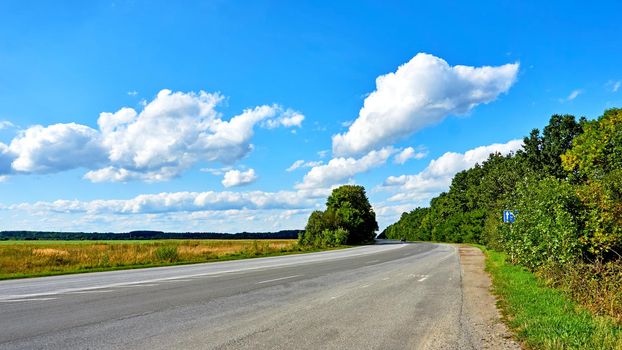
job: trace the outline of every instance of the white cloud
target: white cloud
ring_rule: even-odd
[[[323,158],[324,158],[328,155],[329,151],[330,150],[322,150],[317,152],[318,157]]]
[[[233,170],[227,171],[224,175],[222,182],[223,186],[228,188],[231,187],[241,186],[250,184],[254,182],[258,179],[257,175],[255,173],[254,169],[248,169],[247,171]]]
[[[175,167],[163,167],[154,171],[142,171],[144,172],[128,170],[123,168],[106,167],[96,170],[87,172],[84,176],[84,178],[96,183],[101,182],[127,182],[139,180],[139,181],[154,182],[164,181],[176,177],[179,173],[179,169]]]
[[[425,169],[417,174],[411,175],[391,176],[387,178],[381,188],[397,192],[388,201],[413,201],[416,205],[427,205],[428,201],[439,193],[448,189],[452,179],[455,174],[463,170],[471,168],[478,163],[480,164],[488,158],[490,154],[498,152],[504,155],[514,152],[522,148],[522,140],[512,140],[504,144],[494,144],[486,146],[481,146],[463,153],[447,152],[440,157],[431,161]]]
[[[4,157],[10,153],[15,159],[12,163],[12,172],[29,173],[48,173],[82,167],[92,169],[84,177],[94,182],[143,180],[148,181],[161,181],[175,177],[199,161],[233,164],[248,154],[254,148],[250,142],[254,134],[254,125],[274,119],[278,125],[299,126],[304,116],[291,110],[285,110],[277,105],[265,105],[245,110],[240,114],[225,121],[216,109],[223,99],[222,95],[203,92],[195,93],[173,92],[169,90],[161,90],[155,99],[145,105],[143,110],[138,112],[132,108],[123,108],[114,113],[101,113],[97,122],[99,130],[73,123],[52,125],[47,127],[35,125],[20,133],[11,143],[8,151],[3,151]],[[0,174],[9,172],[2,167],[0,158]]]
[[[575,89],[565,98],[564,99],[560,99],[560,102],[566,102],[571,101],[575,99],[581,94],[584,92],[582,89]]]
[[[23,203],[5,206],[4,210],[25,210],[43,212],[100,214],[139,214],[185,212],[206,211],[282,209],[302,209],[314,207],[319,194],[311,191],[286,191],[274,192],[252,191],[246,192],[211,191],[207,192],[169,192],[154,194],[143,194],[127,200],[94,200],[90,201],[68,200],[58,200],[50,202]],[[327,193],[320,193],[324,196]]]
[[[428,153],[426,149],[421,147],[415,149],[412,147],[408,147],[404,149],[399,153],[394,156],[394,163],[398,164],[402,164],[406,163],[409,159],[422,159],[426,157]]]
[[[15,158],[15,155],[11,153],[11,152],[8,146],[0,142],[0,174],[7,174],[12,172],[12,163]]]
[[[211,175],[220,176],[224,175],[227,171],[233,170],[233,167],[229,166],[225,167],[219,168],[201,168],[200,171],[203,172],[211,174]]]
[[[611,92],[617,92],[620,88],[622,84],[622,81],[608,81],[605,85],[611,89]]]
[[[170,232],[201,232],[206,231],[229,232],[258,232],[275,231],[285,229],[303,229],[307,219],[314,207],[310,209],[245,209],[211,210],[183,212],[174,212],[123,214],[64,212],[48,212],[36,210],[31,211],[23,210],[19,212],[19,216],[15,217],[16,211],[0,211],[0,221],[4,230],[22,230],[26,228],[31,230],[52,231],[98,231],[127,232],[133,230],[158,230]]]
[[[376,80],[376,90],[367,96],[358,117],[345,133],[333,135],[333,153],[339,156],[360,154],[379,147],[390,144],[427,126],[437,123],[450,114],[465,114],[478,105],[492,102],[501,94],[507,92],[516,80],[519,64],[516,63],[493,67],[489,66],[476,67],[456,65],[452,67],[443,59],[427,54],[419,53],[408,62],[399,67],[396,72],[380,76]]]
[[[288,172],[290,172],[300,168],[307,167],[315,167],[323,164],[323,161],[309,161],[305,162],[304,160],[296,160],[290,167],[285,170]]]
[[[0,130],[6,129],[8,128],[12,128],[16,126],[11,122],[2,120],[4,121],[0,121]]]
[[[285,110],[279,118],[271,119],[266,120],[263,124],[263,126],[269,129],[277,128],[277,127],[281,126],[289,128],[290,127],[301,127],[302,122],[305,118],[304,115],[292,110]]]
[[[349,178],[359,173],[365,172],[371,169],[386,163],[387,159],[396,151],[391,147],[386,147],[379,150],[372,151],[360,158],[356,159],[351,157],[347,158],[341,157],[332,159],[326,164],[313,167],[304,177],[302,183],[296,185],[296,188],[301,189],[324,188]]]
[[[10,152],[15,155],[12,166],[13,171],[19,173],[49,173],[81,167],[92,168],[106,161],[105,150],[101,142],[101,135],[95,130],[89,127],[73,123],[67,124],[56,124],[45,127],[37,125],[20,132],[17,137],[12,140],[9,147]]]
[[[301,167],[305,164],[305,161],[303,160],[296,160],[290,167],[285,170],[288,172],[290,172],[295,170]]]
[[[137,91],[133,90],[132,91],[128,91],[127,94],[127,95],[131,96],[135,96],[139,93]]]

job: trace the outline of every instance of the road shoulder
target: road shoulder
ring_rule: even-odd
[[[521,349],[520,345],[512,338],[512,334],[501,320],[500,312],[496,307],[496,299],[491,293],[491,281],[489,276],[485,271],[485,257],[482,251],[476,247],[466,246],[458,246],[462,272],[463,300],[462,325],[469,325],[470,342],[473,347],[479,349],[495,349],[508,350]]]

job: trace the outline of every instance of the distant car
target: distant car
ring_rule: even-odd
[[[405,238],[401,238],[400,241],[402,242],[406,242],[406,239]]]

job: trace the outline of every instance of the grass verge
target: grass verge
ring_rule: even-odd
[[[495,293],[499,299],[498,303],[506,322],[516,335],[519,341],[531,349],[588,349],[593,350],[622,349],[622,328],[611,319],[594,315],[578,305],[560,291],[547,287],[530,272],[519,266],[513,265],[506,261],[506,254],[484,249],[487,258],[486,263],[487,270],[491,275]]]
[[[329,249],[321,249],[299,246],[296,240],[145,240],[139,241],[5,241],[0,243],[0,280],[66,274],[140,268],[232,260],[304,253]]]

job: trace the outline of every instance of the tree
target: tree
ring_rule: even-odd
[[[583,127],[586,123],[585,118],[581,118],[578,123],[573,115],[556,115],[551,117],[547,126],[545,127],[542,136],[538,129],[533,129],[528,137],[523,139],[524,147],[518,153],[524,160],[532,172],[542,175],[548,175],[553,176],[559,179],[563,179],[567,177],[568,173],[562,165],[561,156],[567,152],[573,145],[573,140],[583,132]]]
[[[588,253],[598,259],[607,259],[617,257],[622,251],[622,109],[609,109],[597,120],[584,123],[584,133],[576,137],[572,148],[562,156],[563,165],[566,170],[572,173],[572,177],[577,186],[577,193],[586,208],[584,213],[585,221],[585,227],[582,239]]]
[[[328,213],[334,214],[337,227],[342,228],[348,232],[347,244],[359,244],[372,241],[378,228],[375,214],[368,200],[365,190],[363,186],[345,185],[333,190],[326,203]]]
[[[316,245],[321,239],[321,235],[324,230],[329,229],[328,224],[324,217],[324,212],[317,210],[312,212],[309,218],[304,232],[301,233],[299,237],[299,243],[303,245]]]
[[[309,218],[305,230],[299,237],[299,243],[303,245],[324,246],[335,246],[343,244],[360,244],[372,241],[378,228],[374,212],[366,196],[364,187],[360,186],[345,185],[333,190],[332,194],[327,198],[326,211],[314,211]]]

